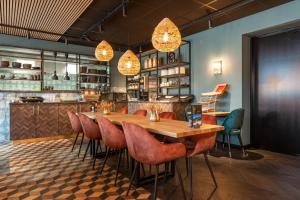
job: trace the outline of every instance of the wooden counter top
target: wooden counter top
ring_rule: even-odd
[[[125,121],[135,123],[141,126],[150,132],[158,134],[175,138],[179,138],[196,135],[203,134],[211,133],[212,132],[216,132],[224,130],[224,126],[214,125],[204,124],[199,128],[189,128],[188,123],[184,121],[172,120],[163,119],[159,122],[151,122],[147,117],[143,117],[131,115],[127,115],[118,113],[112,113],[108,115],[104,115],[101,113],[95,112],[97,113],[89,112],[81,112],[94,120],[97,116],[102,116],[108,119],[117,125],[122,125],[122,122]]]

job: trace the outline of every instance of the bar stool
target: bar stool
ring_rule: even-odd
[[[128,114],[128,107],[126,106],[122,107],[116,111],[119,112],[117,113]]]
[[[104,143],[107,147],[105,159],[100,172],[101,175],[107,161],[110,149],[115,149],[119,150],[118,160],[117,169],[115,180],[115,186],[116,184],[119,170],[121,158],[122,154],[126,147],[126,143],[125,136],[122,130],[115,126],[112,122],[107,119],[103,117],[98,117],[97,120],[102,135],[102,139]]]
[[[74,148],[80,133],[82,133],[82,138],[80,144],[78,155],[78,157],[79,157],[82,145],[84,139],[84,135],[82,127],[80,121],[78,117],[74,112],[68,111],[67,114],[71,124],[72,130],[73,128],[74,133],[76,133],[76,137],[72,147],[71,153],[72,152]]]
[[[194,198],[193,197],[192,182],[192,158],[197,155],[202,154],[203,154],[211,176],[215,185],[215,190],[217,187],[217,183],[211,166],[208,159],[208,151],[212,149],[214,147],[216,140],[216,134],[214,131],[213,133],[203,134],[191,137],[189,142],[185,142],[187,151],[187,158],[188,162],[187,166],[189,179],[190,195],[190,199]],[[206,124],[210,124],[214,125],[218,123],[215,116],[207,115],[203,115],[202,119],[202,123]]]
[[[174,112],[161,112],[160,114],[159,112],[159,117],[165,119],[176,120],[176,113]]]
[[[94,160],[93,163],[93,170],[95,165],[96,159],[96,155],[98,151],[99,146],[101,151],[102,151],[100,140],[102,140],[102,138],[100,130],[98,125],[91,119],[85,115],[83,114],[78,113],[78,116],[82,126],[83,130],[84,133],[87,138],[89,138],[89,142],[84,155],[83,160],[84,161],[89,148],[91,145],[90,151],[92,155]],[[97,141],[97,146],[95,151],[95,149],[95,141]]]
[[[186,156],[186,150],[184,145],[180,143],[168,144],[164,144],[160,142],[143,128],[138,125],[132,123],[124,122],[122,124],[126,140],[127,146],[129,153],[136,161],[134,168],[133,173],[131,177],[129,186],[126,196],[129,193],[133,180],[135,176],[138,164],[142,163],[156,166],[155,179],[153,195],[153,199],[156,199],[157,187],[158,176],[159,170],[159,164],[175,160]],[[183,187],[182,178],[177,166],[176,165],[176,169],[184,199],[185,199],[185,195]]]
[[[140,116],[145,116],[143,117],[147,116],[147,110],[141,109],[137,110],[133,113],[133,115]]]

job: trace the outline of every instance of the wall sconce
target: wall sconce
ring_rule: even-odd
[[[221,60],[219,61],[214,61],[212,65],[213,69],[213,73],[214,75],[218,75],[222,74],[222,61]]]

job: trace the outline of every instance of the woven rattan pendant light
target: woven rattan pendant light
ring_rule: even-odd
[[[109,43],[104,40],[100,42],[97,46],[95,50],[95,57],[100,61],[109,61],[113,58],[114,54],[112,47]]]
[[[129,76],[138,74],[140,71],[140,62],[138,58],[131,50],[127,50],[120,58],[118,62],[118,69],[120,73],[126,76]]]
[[[180,46],[181,42],[181,35],[179,30],[177,26],[168,18],[164,18],[155,28],[155,29],[152,35],[152,43],[155,49],[162,52],[171,52],[175,50]]]

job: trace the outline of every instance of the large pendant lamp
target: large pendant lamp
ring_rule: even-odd
[[[114,54],[113,50],[110,44],[104,40],[100,42],[97,46],[95,50],[95,57],[100,61],[109,61],[113,58]]]
[[[180,46],[181,42],[181,35],[179,30],[177,26],[168,18],[164,18],[155,28],[155,29],[152,35],[152,43],[155,49],[162,52],[171,52],[175,50]]]
[[[56,70],[56,62],[57,52],[54,52],[54,59],[55,69],[53,74],[51,78],[53,80],[58,80],[58,78]]]
[[[140,71],[140,62],[138,58],[131,50],[127,50],[120,58],[118,62],[118,69],[120,73],[126,76],[130,76],[138,74]]]
[[[65,63],[66,71],[64,76],[64,80],[70,80],[70,76],[68,74],[67,68],[68,64],[67,60],[68,56],[68,53],[65,53]]]

